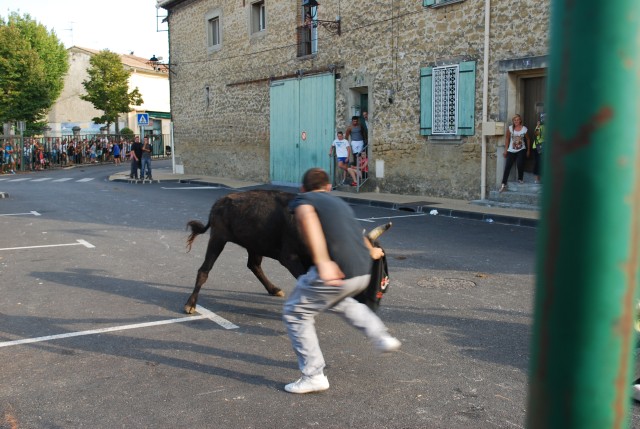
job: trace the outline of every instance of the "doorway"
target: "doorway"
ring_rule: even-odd
[[[522,112],[523,122],[528,130],[528,134],[532,144],[535,136],[534,130],[538,121],[544,117],[545,108],[546,86],[547,81],[546,76],[523,79],[523,108]],[[525,162],[525,172],[532,172],[534,163],[533,155]]]

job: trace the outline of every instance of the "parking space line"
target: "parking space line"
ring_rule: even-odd
[[[161,187],[161,189],[172,190],[193,190],[212,189],[222,189],[222,187],[218,186],[199,186],[197,187]]]
[[[128,330],[162,325],[187,322],[206,319],[213,321],[226,329],[235,329],[239,327],[207,309],[197,305],[196,309],[200,315],[150,322],[104,328],[53,335],[2,342],[0,342],[0,348],[4,347],[48,341],[67,338]]]
[[[53,247],[74,246],[81,245],[90,248],[95,248],[95,246],[88,242],[84,240],[79,239],[74,243],[58,244],[48,245],[26,246],[20,247],[4,248],[0,248],[0,251],[7,250],[22,250],[27,249],[48,248]]]
[[[42,216],[36,211],[31,211],[27,213],[14,213],[4,214],[0,214],[0,216],[18,216],[27,215]]]
[[[363,218],[356,218],[356,220],[367,222],[372,222],[376,220],[391,219],[399,218],[414,217],[419,217],[426,216],[426,214],[413,214],[411,215],[390,216],[379,217]]]
[[[216,314],[204,308],[199,305],[196,305],[196,311],[202,315],[205,316],[214,322],[218,324],[226,329],[236,329],[240,328],[236,325]]]

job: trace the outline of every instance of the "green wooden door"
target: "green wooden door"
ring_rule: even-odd
[[[275,184],[299,185],[303,172],[312,167],[320,167],[329,172],[330,165],[329,148],[334,138],[335,122],[335,81],[332,74],[326,74],[297,79],[278,81],[271,84],[270,95],[270,164],[271,182]]]

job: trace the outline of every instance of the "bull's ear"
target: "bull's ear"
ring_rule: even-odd
[[[372,242],[376,240],[393,225],[390,221],[386,224],[377,226],[367,234],[367,236]]]

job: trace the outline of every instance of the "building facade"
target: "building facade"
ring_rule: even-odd
[[[90,58],[100,51],[75,46],[68,49],[70,67],[65,79],[64,87],[60,96],[50,110],[47,117],[48,125],[51,129],[49,136],[56,137],[72,135],[75,127],[77,133],[82,135],[93,134],[100,134],[105,124],[94,124],[92,118],[101,116],[102,112],[94,108],[92,103],[83,100],[79,97],[87,92],[81,83],[89,78],[87,70],[90,66]],[[132,72],[128,81],[130,90],[138,88],[144,101],[141,106],[132,106],[132,111],[120,116],[119,129],[127,127],[139,134],[140,129],[137,123],[137,113],[149,113],[149,123],[145,128],[145,134],[152,134],[157,135],[170,133],[170,103],[168,70],[150,63],[149,60],[131,55],[120,55],[123,65]],[[115,124],[112,124],[108,134],[115,133]]]
[[[549,2],[528,0],[399,0],[362,2],[291,0],[158,0],[158,5],[168,11],[171,64],[171,100],[176,154],[186,173],[207,174],[276,183],[299,183],[302,172],[313,165],[330,169],[329,148],[337,130],[345,130],[353,117],[368,112],[370,189],[385,192],[477,199],[499,184],[503,168],[504,130],[515,113],[520,113],[531,130],[543,115],[549,27]]]

